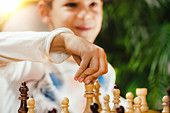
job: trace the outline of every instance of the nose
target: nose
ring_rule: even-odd
[[[86,8],[84,8],[80,10],[77,15],[78,18],[83,20],[87,20],[91,18],[92,16],[92,14],[90,10]]]

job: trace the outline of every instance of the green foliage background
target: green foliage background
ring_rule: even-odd
[[[121,91],[121,95],[125,96],[128,91],[135,93],[136,88],[148,88],[148,92],[147,99],[150,109],[155,109],[159,110],[162,109],[162,97],[166,94],[166,90],[170,84],[170,77],[168,73],[168,61],[170,64],[170,0],[149,0],[133,0],[104,0],[104,16],[103,27],[101,32],[98,38],[95,43],[103,47],[107,54],[108,60],[112,65],[115,69],[117,77],[116,82],[119,86]]]
[[[114,68],[116,72],[116,82],[119,86],[121,91],[121,95],[125,97],[126,93],[130,91],[135,95],[136,88],[148,88],[148,92],[147,99],[150,109],[162,110],[162,97],[166,94],[166,90],[169,85],[170,87],[170,76],[168,73],[168,63],[170,63],[170,0],[104,0],[104,18],[102,30],[97,39],[95,43],[103,47],[106,51],[108,60]],[[0,32],[2,26],[2,22],[0,26]]]

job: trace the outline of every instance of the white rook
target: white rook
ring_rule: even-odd
[[[142,102],[141,105],[141,111],[143,112],[147,112],[149,108],[148,109],[146,98],[147,93],[147,89],[145,88],[137,88],[136,91],[136,95],[141,98]]]

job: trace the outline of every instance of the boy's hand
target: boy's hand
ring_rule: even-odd
[[[106,55],[103,49],[96,45],[92,43],[91,43],[84,39],[69,33],[61,33],[59,38],[65,40],[61,43],[64,43],[64,47],[59,47],[61,48],[59,49],[65,51],[70,54],[71,54],[77,63],[80,66],[76,74],[75,75],[74,79],[79,81],[80,82],[84,82],[87,84],[91,82],[91,81],[94,82],[97,78],[98,77],[106,73],[107,73],[108,69],[108,65]],[[61,44],[59,45],[61,46]],[[55,50],[57,50],[56,48]]]

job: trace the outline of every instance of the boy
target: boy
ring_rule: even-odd
[[[82,113],[85,106],[85,100],[83,96],[84,94],[84,85],[74,81],[73,76],[76,81],[88,83],[92,81],[94,82],[96,78],[104,74],[109,70],[108,75],[99,78],[99,81],[102,84],[101,92],[111,93],[115,80],[114,69],[110,65],[107,67],[107,60],[104,51],[100,47],[92,44],[100,31],[102,22],[102,6],[103,4],[101,0],[54,0],[50,2],[40,1],[38,5],[39,13],[42,21],[49,26],[50,32],[56,28],[66,27],[69,28],[70,30],[64,28],[64,29],[58,29],[52,32],[51,35],[47,33],[32,33],[32,32],[19,33],[14,33],[12,35],[16,39],[17,35],[18,37],[29,36],[29,38],[27,37],[25,39],[21,38],[22,41],[18,42],[18,46],[16,46],[17,43],[13,40],[6,37],[7,34],[0,34],[0,47],[1,59],[1,66],[4,70],[2,70],[0,72],[2,76],[2,79],[9,86],[4,88],[8,92],[1,96],[3,105],[5,106],[5,103],[10,102],[8,104],[9,109],[6,108],[4,111],[5,107],[1,106],[3,111],[1,111],[6,113],[12,113],[18,109],[19,101],[16,100],[19,95],[18,90],[20,83],[23,80],[27,81],[29,89],[30,88],[29,95],[34,97],[36,101],[36,111],[37,113],[45,113],[55,108],[60,112],[60,101],[62,97],[67,96],[70,99],[70,109],[73,113]],[[53,62],[60,63],[64,59],[67,58],[67,55],[60,54],[60,51],[66,52],[72,55],[67,61],[61,64],[53,64]],[[40,51],[43,51],[45,53],[45,56],[48,59],[47,61],[44,59]],[[4,39],[11,41],[11,47],[10,44],[4,43]],[[54,54],[57,50],[58,54],[62,55],[62,57],[55,55],[55,60],[54,60]],[[41,49],[45,39],[45,49]],[[80,68],[75,63],[75,61],[80,65]],[[11,98],[4,98],[4,95]],[[72,30],[76,36],[72,35]],[[44,38],[47,34],[48,38]],[[48,60],[51,61],[52,63],[49,63]],[[9,90],[8,87],[13,88]],[[10,92],[15,94],[11,95]],[[36,48],[40,48],[40,51]],[[22,62],[16,62],[16,61],[22,61]],[[51,52],[49,54],[48,50]],[[18,103],[14,105],[13,103]],[[55,36],[53,40],[53,36]],[[1,39],[1,37],[5,37]],[[51,44],[49,42],[52,41]],[[74,57],[75,61],[73,60]],[[9,101],[6,100],[10,99]],[[55,61],[57,59],[58,61]]]

